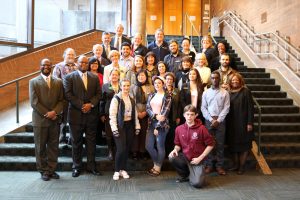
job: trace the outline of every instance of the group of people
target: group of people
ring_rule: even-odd
[[[207,35],[202,38],[202,52],[197,54],[190,50],[190,42],[188,38],[182,39],[181,52],[177,40],[164,41],[164,34],[162,29],[157,29],[155,33],[155,40],[146,47],[142,44],[143,39],[141,34],[136,34],[131,41],[123,35],[123,27],[120,23],[116,28],[116,34],[112,39],[109,32],[102,33],[102,44],[94,44],[93,49],[93,56],[89,58],[81,54],[75,63],[75,49],[67,48],[63,55],[64,61],[55,65],[51,73],[52,62],[47,58],[43,59],[40,65],[41,75],[30,81],[30,100],[33,111],[33,122],[37,169],[41,174],[41,178],[46,181],[52,178],[58,179],[59,175],[55,171],[57,165],[58,149],[59,143],[67,143],[72,145],[72,176],[77,177],[82,173],[82,164],[83,144],[85,144],[87,159],[86,170],[95,175],[101,175],[96,166],[95,159],[95,154],[97,135],[104,131],[108,148],[108,159],[115,161],[113,180],[126,179],[130,178],[126,166],[130,154],[134,160],[145,159],[150,155],[154,166],[146,172],[152,176],[159,176],[166,154],[180,176],[176,181],[181,182],[189,181],[195,187],[202,187],[205,183],[205,174],[211,173],[214,169],[221,175],[225,175],[224,162],[224,144],[226,139],[233,156],[234,164],[230,170],[238,170],[238,174],[243,174],[245,169],[245,162],[252,143],[253,135],[253,106],[251,92],[245,87],[243,78],[231,65],[230,57],[226,52],[226,43],[222,42],[213,47],[211,38]],[[66,137],[66,123],[69,123],[70,138]]]

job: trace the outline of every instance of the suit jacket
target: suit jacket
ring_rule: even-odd
[[[66,76],[63,82],[65,93],[66,100],[69,102],[68,113],[68,122],[71,124],[81,124],[86,123],[91,124],[95,124],[99,121],[98,115],[99,117],[99,103],[101,96],[101,90],[98,77],[92,73],[88,71],[87,74],[88,85],[87,86],[87,91],[85,88],[81,77],[78,71],[74,71]],[[81,109],[84,103],[90,103],[94,106],[89,113],[82,113]]]
[[[101,56],[109,61],[109,63],[111,63],[110,59],[107,57],[110,56],[106,54],[104,43],[103,45],[102,43],[103,51]],[[110,51],[113,50],[119,50],[117,49],[111,45],[110,46]]]
[[[184,107],[192,103],[191,100],[190,83],[188,82],[184,84],[183,84],[182,88],[180,92],[180,100],[182,108],[180,109],[184,110]],[[198,92],[197,109],[199,116],[201,113],[201,106],[202,100],[203,88],[199,88],[199,87],[197,88]]]
[[[122,34],[121,43],[121,44],[125,42],[129,43],[131,46],[131,40],[126,37],[123,35]],[[114,47],[116,36],[116,34],[112,39],[110,44],[112,44],[110,45]]]
[[[50,89],[44,79],[41,75],[30,80],[29,85],[29,94],[31,106],[33,109],[32,116],[32,120],[33,126],[44,127],[48,127],[54,125],[58,123],[58,117],[55,121],[45,118],[44,115],[48,112],[54,110],[57,114],[61,114],[63,110],[63,104],[64,100],[63,91],[63,85],[61,80],[50,76]]]
[[[134,45],[131,46],[131,56],[140,55],[144,57],[145,57],[148,52],[148,48],[145,46],[141,44],[134,50]]]

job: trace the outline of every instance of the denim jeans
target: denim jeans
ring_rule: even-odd
[[[221,122],[217,128],[215,128],[211,127],[211,122],[210,122],[207,120],[205,120],[205,125],[211,135],[215,138],[216,144],[213,150],[214,151],[211,151],[207,158],[206,162],[206,166],[213,167],[213,160],[216,159],[216,167],[223,167],[224,163],[224,146],[225,134],[225,130],[226,126],[225,125],[225,121]]]
[[[168,134],[168,129],[163,128],[159,128],[158,131],[158,136],[155,136],[154,134],[155,124],[151,123],[149,126],[148,131],[146,137],[146,149],[149,153],[155,165],[162,167],[163,161],[165,157],[165,143],[167,132]],[[156,147],[158,148],[155,148],[155,144],[156,142]]]

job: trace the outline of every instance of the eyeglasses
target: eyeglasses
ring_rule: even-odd
[[[40,65],[45,67],[46,66],[51,66],[51,64],[44,64]]]
[[[84,64],[88,64],[88,62],[84,62],[82,61],[78,63]]]

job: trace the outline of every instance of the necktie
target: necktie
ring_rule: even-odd
[[[50,88],[50,78],[48,77],[46,77],[46,82],[49,88]]]
[[[85,73],[83,73],[82,78],[84,85],[84,86],[87,91],[87,74]]]
[[[119,49],[120,41],[120,37],[117,37],[116,39],[116,43],[115,48],[118,48],[116,49],[121,50]]]

